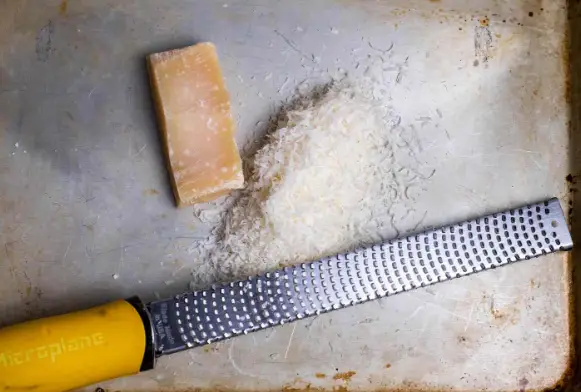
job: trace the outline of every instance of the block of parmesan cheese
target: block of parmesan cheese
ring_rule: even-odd
[[[166,157],[176,201],[179,206],[212,200],[233,190],[243,187],[244,181],[241,160],[234,138],[234,123],[231,115],[229,98],[219,64],[215,46],[210,43],[202,43],[189,47],[148,55],[148,66],[157,114],[166,151]]]

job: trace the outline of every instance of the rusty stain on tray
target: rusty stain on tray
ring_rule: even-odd
[[[342,380],[347,382],[352,380],[350,379],[357,373],[354,371],[349,371],[345,372],[341,372],[337,373],[333,376],[333,380]]]
[[[68,4],[68,0],[61,0],[61,2],[59,6],[59,14],[62,16],[66,16],[67,12]]]

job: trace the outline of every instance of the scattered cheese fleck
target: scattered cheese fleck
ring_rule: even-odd
[[[112,275],[113,279],[117,280],[118,278],[119,280],[119,276],[120,277],[118,273],[116,273]]]
[[[178,206],[211,200],[228,193],[232,190],[243,187],[244,181],[240,156],[233,137],[234,124],[230,111],[229,97],[223,79],[214,45],[207,42],[189,47],[150,55],[148,59],[149,70],[162,132],[167,149],[168,167],[172,175],[172,185]],[[224,167],[236,166],[238,170],[226,173],[219,170],[208,170],[207,167]]]

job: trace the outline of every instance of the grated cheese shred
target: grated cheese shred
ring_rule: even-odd
[[[218,223],[210,238],[193,246],[191,251],[205,268],[194,272],[198,279],[205,277],[210,281],[236,279],[289,265],[312,260],[349,250],[365,244],[376,243],[399,234],[394,224],[394,207],[409,198],[409,187],[417,174],[403,166],[398,160],[399,149],[405,141],[400,129],[400,117],[391,109],[389,94],[385,89],[378,89],[371,79],[352,81],[346,78],[329,84],[325,92],[314,98],[303,98],[298,106],[286,112],[275,131],[267,136],[266,142],[255,154],[251,163],[251,175],[245,189],[219,206],[214,205],[197,207],[196,213],[204,221]]]

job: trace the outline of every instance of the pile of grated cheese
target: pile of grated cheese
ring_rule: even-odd
[[[297,108],[287,111],[275,131],[267,136],[266,143],[256,153],[251,163],[251,174],[246,187],[237,197],[232,197],[220,207],[198,207],[197,214],[204,221],[218,220],[218,225],[210,238],[193,246],[191,250],[205,267],[196,271],[197,281],[232,280],[293,264],[316,259],[349,250],[362,245],[376,243],[399,234],[393,223],[395,213],[393,207],[410,198],[410,186],[418,176],[398,162],[399,148],[407,143],[400,131],[400,117],[390,109],[388,93],[378,88],[369,80],[350,81],[346,78],[332,83],[324,93],[314,98],[303,98]]]

